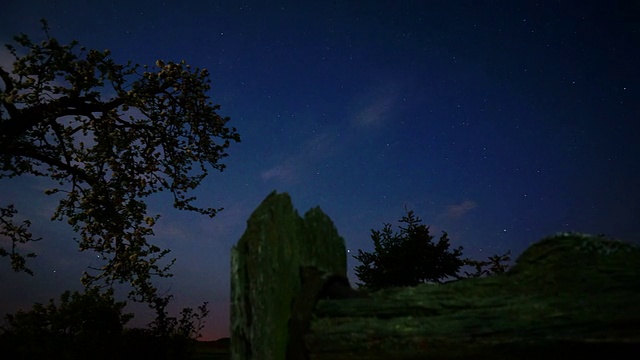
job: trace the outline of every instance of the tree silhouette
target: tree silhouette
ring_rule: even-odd
[[[1,327],[0,341],[4,354],[11,358],[24,358],[33,359],[42,358],[65,359],[82,358],[107,359],[114,355],[117,345],[121,341],[124,325],[134,316],[123,312],[126,303],[114,301],[112,290],[102,293],[95,286],[83,293],[66,291],[61,295],[58,305],[51,298],[47,304],[36,303],[31,310],[25,311],[21,310],[14,314],[5,316],[5,325]]]
[[[116,358],[139,359],[189,359],[194,357],[194,340],[200,337],[204,319],[209,314],[206,301],[195,310],[183,307],[180,318],[172,317],[167,313],[166,308],[172,296],[158,297],[155,303],[156,317],[147,328],[125,328],[126,324],[133,318],[133,314],[123,313],[126,303],[115,301],[112,290],[102,291],[97,287],[87,288],[83,293],[66,291],[60,297],[58,304],[51,298],[47,304],[37,303],[29,310],[6,315],[4,325],[0,326],[0,346],[6,359],[112,359]]]
[[[469,272],[465,271],[465,275],[470,278],[474,278],[479,277],[496,275],[505,273],[509,268],[508,264],[511,259],[511,252],[510,250],[502,255],[494,255],[490,256],[487,260],[483,261],[470,259],[469,258],[465,259],[465,265],[472,266],[475,271],[473,272]]]
[[[11,71],[0,67],[0,146],[0,178],[29,174],[54,179],[54,186],[45,193],[63,195],[52,218],[67,221],[79,235],[78,243],[81,251],[95,250],[105,262],[85,273],[83,283],[88,285],[100,280],[106,283],[128,282],[136,289],[129,295],[152,299],[156,291],[151,282],[151,275],[170,276],[167,266],[158,261],[169,252],[147,242],[160,215],[147,213],[146,197],[164,190],[172,195],[174,207],[213,216],[221,209],[196,207],[188,193],[198,186],[211,169],[222,171],[226,165],[221,163],[231,142],[239,142],[240,138],[235,128],[226,127],[229,119],[216,114],[219,107],[209,100],[209,72],[205,69],[193,68],[182,61],[177,63],[158,60],[154,66],[142,66],[130,63],[118,64],[111,59],[109,51],[87,50],[74,41],[65,46],[50,36],[46,22],[42,20],[45,39],[36,43],[23,34],[13,38],[22,49],[6,45],[15,60]],[[26,270],[25,257],[16,249],[20,244],[34,239],[27,229],[29,222],[17,226],[11,218],[17,210],[10,205],[2,205],[0,234],[12,242],[12,249],[0,249],[0,256],[10,256],[14,270]]]
[[[389,287],[406,286],[414,286],[424,282],[439,282],[448,277],[457,277],[457,273],[464,264],[462,257],[462,246],[451,250],[447,232],[443,233],[437,242],[433,241],[434,237],[429,232],[429,226],[420,224],[421,220],[410,211],[400,219],[400,229],[399,233],[394,233],[390,224],[385,224],[382,230],[371,230],[371,238],[374,244],[374,253],[369,253],[358,249],[358,255],[353,257],[362,263],[355,268],[356,275],[360,281],[359,285],[371,290],[376,290]]]

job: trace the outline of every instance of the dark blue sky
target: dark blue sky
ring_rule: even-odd
[[[515,1],[297,1],[277,2],[201,1],[43,1],[7,0],[0,5],[0,42],[7,43],[20,31],[39,39],[39,18],[48,19],[52,35],[64,41],[76,39],[89,48],[110,49],[114,59],[152,65],[158,59],[186,62],[211,71],[212,97],[242,136],[242,143],[232,146],[224,173],[212,173],[197,193],[202,206],[221,206],[226,209],[213,219],[172,210],[167,197],[152,198],[151,211],[163,215],[156,229],[157,242],[172,249],[177,260],[174,277],[161,284],[176,295],[176,306],[192,306],[208,300],[213,314],[208,320],[206,338],[217,338],[228,334],[229,250],[241,235],[250,212],[274,189],[290,193],[300,213],[318,204],[334,221],[348,248],[371,250],[369,230],[400,219],[406,207],[415,210],[436,235],[446,229],[454,245],[463,245],[465,255],[479,258],[511,250],[515,256],[536,240],[559,231],[580,231],[638,242],[640,238],[640,32],[639,6],[632,1],[547,2]],[[40,256],[32,262],[36,277],[11,273],[6,262],[0,273],[0,310],[4,313],[55,297],[64,289],[78,288],[80,273],[95,255],[78,253],[68,225],[48,222],[55,202],[41,194],[48,184],[44,179],[23,178],[1,181],[0,203],[13,203],[34,222],[33,231],[46,239],[33,246]],[[11,65],[7,51],[0,52],[0,66]]]

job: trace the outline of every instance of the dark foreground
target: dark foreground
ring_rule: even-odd
[[[225,338],[214,341],[198,341],[194,357],[194,360],[225,360],[230,359],[229,342],[229,338]]]

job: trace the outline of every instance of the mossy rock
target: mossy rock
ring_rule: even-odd
[[[312,330],[306,339],[312,359],[404,359],[433,358],[439,359],[484,358],[501,359],[554,357],[563,352],[569,357],[582,353],[583,358],[594,359],[603,355],[622,354],[630,348],[640,349],[640,249],[635,245],[594,236],[579,234],[558,234],[539,241],[523,252],[512,269],[505,274],[484,278],[463,280],[439,285],[425,284],[411,288],[388,289],[372,294],[370,299],[334,300],[320,301],[316,307]]]
[[[554,288],[553,284],[565,286],[569,286],[573,289],[592,290],[596,285],[603,292],[612,291],[617,288],[629,288],[629,290],[640,291],[640,282],[633,282],[640,277],[640,247],[633,244],[598,236],[576,233],[560,233],[544,239],[532,245],[520,255],[512,268],[507,275],[520,281],[530,281],[541,285],[548,284],[542,288]]]
[[[640,247],[632,244],[599,236],[577,233],[559,233],[553,236],[548,237],[532,245],[521,254],[512,270],[516,272],[523,269],[530,268],[539,273],[541,269],[552,271],[562,271],[577,266],[585,265],[591,262],[612,259],[618,259],[617,255],[625,257],[636,255],[640,252]]]
[[[300,331],[292,333],[290,321],[293,315],[292,305],[302,290],[301,269],[312,267],[322,272],[346,277],[346,248],[330,218],[317,207],[307,211],[302,218],[294,208],[289,194],[272,192],[256,209],[248,220],[246,230],[236,245],[231,250],[231,339],[232,359],[253,359],[276,360],[285,359],[287,352],[291,352],[292,344],[303,343],[291,337],[301,336]]]

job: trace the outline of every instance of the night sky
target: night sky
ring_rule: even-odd
[[[288,1],[252,2],[230,1],[50,1],[4,0],[0,5],[0,43],[9,43],[13,35],[24,32],[41,41],[39,18],[47,18],[53,36],[64,42],[76,39],[88,48],[110,49],[114,60],[152,65],[158,59],[185,62],[211,71],[213,102],[221,105],[220,115],[231,117],[229,125],[237,128],[243,141],[231,147],[225,172],[212,172],[196,193],[199,205],[226,208],[213,219],[195,213],[174,211],[169,196],[153,197],[149,212],[162,214],[153,242],[172,249],[175,276],[159,283],[162,290],[175,294],[174,309],[209,302],[210,311],[204,339],[228,336],[230,247],[240,238],[249,215],[272,190],[289,193],[300,214],[317,205],[331,217],[353,255],[357,249],[371,251],[370,229],[380,229],[386,221],[396,225],[405,208],[415,210],[436,236],[447,230],[454,246],[464,246],[464,255],[480,259],[510,250],[515,258],[530,244],[555,232],[576,231],[640,242],[640,218],[640,6],[634,1]],[[96,255],[79,253],[68,224],[49,221],[57,201],[42,194],[52,184],[45,179],[25,176],[0,182],[0,205],[14,203],[22,216],[33,221],[32,231],[45,239],[31,246],[40,255],[30,263],[36,276],[12,272],[6,259],[0,259],[0,315],[58,296],[64,289],[79,289],[81,273]],[[12,59],[4,48],[0,53],[0,65],[9,67]],[[350,277],[357,261],[349,259]],[[136,317],[145,325],[144,313]]]

